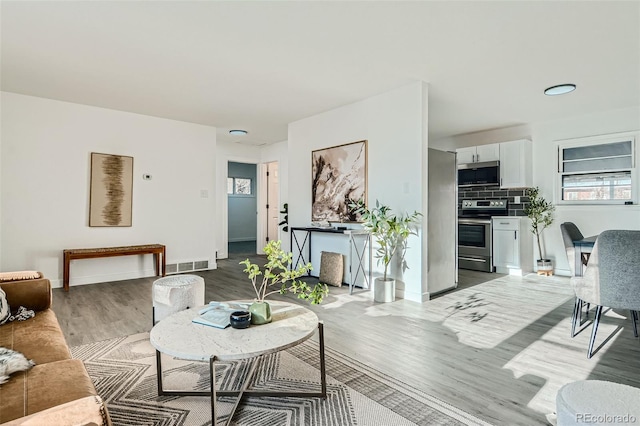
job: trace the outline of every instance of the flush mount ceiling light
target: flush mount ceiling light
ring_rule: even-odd
[[[229,133],[231,135],[246,135],[248,132],[245,130],[237,129],[233,129],[235,130],[230,130]]]
[[[568,93],[573,91],[577,88],[575,84],[560,84],[562,85],[558,85],[550,87],[544,90],[545,95],[552,96],[560,95]]]

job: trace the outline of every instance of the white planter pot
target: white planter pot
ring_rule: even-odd
[[[538,271],[549,271],[553,270],[553,264],[551,260],[549,259],[538,259],[537,262],[537,267]]]
[[[386,281],[382,278],[379,277],[374,279],[374,301],[381,303],[391,302],[395,301],[395,279],[387,279]]]

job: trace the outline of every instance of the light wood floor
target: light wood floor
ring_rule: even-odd
[[[349,296],[348,287],[331,288],[331,293],[322,305],[311,307],[325,323],[325,339],[328,346],[423,390],[427,393],[496,425],[525,425],[546,424],[545,415],[554,411],[556,391],[565,383],[583,379],[607,380],[640,387],[640,340],[634,338],[627,312],[608,312],[600,326],[596,345],[600,344],[614,331],[619,330],[589,361],[586,356],[590,327],[573,339],[569,338],[573,297],[567,278],[530,275],[522,278],[460,270],[460,288],[422,304],[401,300],[386,304],[373,303],[370,292],[360,290]],[[151,285],[155,277],[72,287],[69,293],[54,289],[54,308],[69,344],[76,345],[149,330],[151,326]],[[237,262],[242,259],[233,257],[219,262],[217,270],[199,273],[206,281],[205,301],[252,298],[252,288]],[[291,299],[292,295],[274,297]]]

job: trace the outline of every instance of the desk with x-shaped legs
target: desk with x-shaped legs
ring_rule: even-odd
[[[359,277],[363,276],[363,288],[370,289],[372,278],[372,255],[371,234],[365,230],[355,229],[340,230],[333,228],[303,227],[292,227],[290,237],[290,246],[293,254],[292,269],[311,261],[312,247],[312,237],[313,233],[344,235],[349,236],[349,289],[352,294],[353,288]],[[368,263],[369,268],[368,273],[365,267]]]

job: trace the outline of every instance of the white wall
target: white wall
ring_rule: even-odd
[[[462,147],[514,140],[531,137],[533,143],[533,185],[540,187],[542,196],[556,204],[558,199],[557,188],[557,145],[559,140],[594,136],[640,130],[640,108],[634,107],[580,116],[569,119],[536,123],[452,137],[435,141],[430,145],[450,150]],[[630,206],[617,205],[601,206],[556,206],[555,221],[543,234],[547,257],[554,259],[556,274],[569,276],[570,272],[560,230],[560,224],[567,221],[574,222],[586,236],[595,235],[606,229],[640,229],[640,205]],[[640,164],[640,138],[636,138],[636,169]],[[640,192],[639,184],[635,189],[636,203]],[[534,247],[534,257],[537,258],[538,247]]]
[[[446,151],[454,151],[459,148],[505,142],[524,139],[530,139],[532,130],[529,125],[525,124],[521,125],[485,131],[470,133],[429,141],[429,147]]]
[[[214,209],[216,144],[216,129],[212,127],[3,92],[2,96],[1,185],[1,250],[0,269],[5,270],[35,269],[42,271],[56,286],[60,286],[62,277],[62,249],[158,243],[167,245],[167,263],[193,260],[209,260],[211,266],[215,267],[215,233],[216,213]],[[92,228],[88,226],[90,159],[91,152],[134,156],[133,209],[133,227]],[[151,256],[121,257],[73,261],[71,268],[71,285],[133,278],[154,275]],[[152,181],[142,181],[142,173],[152,174]]]
[[[291,226],[308,226],[311,221],[311,151],[361,140],[368,140],[368,202],[371,206],[377,200],[392,207],[395,212],[423,211],[424,206],[423,199],[423,171],[426,166],[426,129],[427,125],[426,96],[426,86],[420,81],[398,89],[311,117],[291,123],[288,131],[289,161],[288,181],[289,217]],[[422,276],[423,251],[421,237],[411,239],[409,243],[412,248],[406,258],[410,268],[404,275],[404,286],[400,283],[398,295],[407,299],[422,301],[426,290],[426,276]],[[319,265],[314,265],[314,270],[319,272]]]

